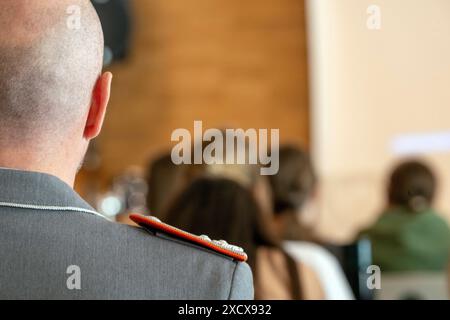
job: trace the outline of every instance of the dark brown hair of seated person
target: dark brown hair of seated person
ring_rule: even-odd
[[[259,208],[251,193],[237,182],[228,179],[203,177],[195,180],[181,193],[169,207],[165,214],[167,223],[183,229],[194,234],[200,235],[205,234],[214,239],[223,239],[230,243],[244,248],[249,258],[248,263],[256,274],[256,250],[260,246],[280,247],[272,238],[263,224]],[[297,264],[292,258],[285,254],[288,271],[293,279],[292,292],[293,297],[299,299],[301,294]]]
[[[403,163],[396,167],[391,174],[388,189],[388,200],[390,206],[397,206],[406,208],[412,212],[419,212],[432,206],[437,184],[436,179],[432,171],[425,163],[415,160],[410,160]]]
[[[317,182],[315,171],[309,156],[306,152],[299,148],[294,146],[287,145],[280,148],[279,157],[279,170],[277,174],[268,177],[272,188],[275,214],[281,214],[287,211],[297,210],[302,208],[315,189]]]
[[[176,165],[172,162],[170,153],[166,153],[150,161],[148,169],[148,173],[146,178],[148,186],[147,201],[147,205],[152,215],[155,215],[160,218],[164,218],[160,216],[162,208],[164,207],[168,200],[175,191],[175,187],[180,183],[180,179],[181,167]]]

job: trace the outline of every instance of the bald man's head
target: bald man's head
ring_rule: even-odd
[[[11,143],[25,143],[38,144],[44,140],[48,141],[57,137],[63,137],[76,131],[86,120],[94,88],[101,71],[103,54],[103,36],[100,22],[94,9],[89,0],[0,0],[0,144]]]

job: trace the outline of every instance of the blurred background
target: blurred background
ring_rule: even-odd
[[[433,169],[438,181],[435,208],[444,219],[450,219],[450,54],[450,2],[446,0],[209,0],[95,0],[95,5],[101,17],[106,36],[105,67],[114,73],[112,99],[102,135],[91,147],[77,181],[77,190],[101,212],[110,217],[129,211],[150,214],[146,201],[149,190],[146,180],[150,161],[170,151],[174,144],[170,138],[173,130],[184,127],[192,132],[194,120],[202,120],[205,128],[280,129],[280,144],[300,147],[310,153],[318,177],[317,206],[317,232],[323,240],[334,245],[347,245],[353,243],[361,231],[376,221],[384,208],[386,200],[386,186],[392,167],[412,157],[424,160]]]
[[[93,194],[108,189],[115,178],[134,166],[145,170],[150,159],[170,150],[175,145],[170,140],[172,131],[178,128],[185,128],[192,131],[194,120],[202,120],[205,128],[279,128],[281,141],[308,147],[310,142],[306,10],[304,1],[290,0],[275,1],[199,0],[188,1],[176,0],[103,0],[93,2],[100,13],[107,38],[110,29],[118,43],[126,43],[125,55],[119,53],[119,59],[106,67],[114,73],[114,81],[110,106],[102,135],[93,146],[78,180],[77,189],[94,202]],[[123,30],[128,30],[128,36],[124,36]]]

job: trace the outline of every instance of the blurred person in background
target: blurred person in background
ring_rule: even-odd
[[[269,177],[270,184],[273,196],[273,206],[274,222],[281,238],[288,240],[296,240],[318,242],[318,238],[314,230],[316,224],[318,219],[317,212],[313,210],[313,206],[315,199],[317,184],[317,180],[313,166],[309,156],[306,152],[299,148],[287,145],[280,148],[279,159],[279,169],[278,173]]]
[[[447,268],[450,249],[450,232],[448,224],[436,211],[433,207],[433,202],[437,186],[436,178],[431,169],[425,164],[419,161],[413,160],[402,163],[394,169],[390,177],[387,193],[387,206],[376,223],[362,234],[372,241],[373,263],[379,266],[382,271],[442,271]]]
[[[324,298],[332,300],[337,299],[353,299],[354,297],[337,259],[325,249],[312,243],[301,242],[297,241],[283,242],[285,234],[280,230],[281,220],[280,216],[273,214],[273,201],[272,190],[269,177],[260,175],[260,169],[259,165],[239,164],[230,164],[220,163],[208,165],[182,165],[178,166],[172,163],[169,153],[153,161],[149,173],[149,188],[155,192],[149,192],[148,203],[151,214],[165,220],[167,219],[165,209],[167,205],[174,202],[174,196],[187,184],[197,178],[206,177],[232,180],[237,183],[254,197],[260,214],[258,224],[268,226],[277,230],[278,243],[284,247],[290,254],[289,258],[293,258],[311,268],[317,275],[324,292]],[[300,167],[300,171],[304,170],[313,175],[312,165],[304,166],[302,162],[298,163],[294,161],[284,161],[284,164]],[[283,171],[283,177],[289,181],[293,180],[291,176],[292,172]],[[302,237],[300,228],[293,228],[296,233],[294,238]],[[284,147],[283,150],[296,151],[294,147]],[[307,158],[307,154],[300,150],[299,152],[305,156],[300,159]],[[209,143],[202,142],[202,149],[206,147]],[[248,156],[248,145],[245,145],[245,152]],[[185,226],[177,220],[178,226]],[[296,214],[292,213],[293,218],[296,219]],[[165,204],[158,208],[158,204]],[[302,176],[301,171],[297,176]],[[286,152],[289,156],[291,152]],[[169,223],[174,222],[169,219]]]
[[[216,177],[227,178],[237,182],[247,189],[252,193],[261,209],[267,216],[271,215],[272,209],[272,195],[271,190],[267,176],[263,176],[259,175],[260,166],[248,164],[226,164],[226,151],[224,151],[222,162],[213,164],[184,164],[176,165],[172,160],[170,152],[165,153],[149,161],[147,176],[148,191],[147,198],[147,207],[150,214],[164,220],[167,205],[171,202],[176,194],[195,179],[199,177]],[[211,142],[197,141],[192,146],[191,156],[194,156],[194,148],[195,144],[200,144],[203,151]],[[246,141],[244,147],[244,152],[248,157],[248,141]],[[220,129],[224,137],[226,133],[225,129]],[[236,145],[235,153],[241,152]],[[193,157],[190,163],[194,163]]]
[[[104,40],[101,24],[91,2],[87,0],[2,0],[0,7],[0,256],[0,299],[95,299],[123,300],[128,299],[253,299],[253,284],[251,271],[248,265],[191,244],[179,238],[174,239],[168,234],[146,232],[142,229],[111,222],[96,211],[73,190],[74,181],[90,142],[100,134],[109,102],[112,73],[102,73]],[[81,25],[69,28],[67,11],[69,7],[83,12]]]
[[[324,297],[322,288],[316,274],[304,264],[296,261],[284,251],[261,218],[261,210],[250,191],[239,183],[228,179],[203,177],[197,179],[181,193],[176,198],[165,213],[167,223],[184,229],[195,234],[207,234],[216,239],[225,239],[244,248],[249,256],[249,263],[254,273],[255,295],[256,299],[320,299]]]
[[[147,207],[151,215],[154,215],[161,219],[165,219],[162,215],[163,211],[167,204],[173,196],[185,183],[187,179],[186,174],[186,166],[182,165],[177,165],[173,163],[170,153],[164,153],[149,162],[148,170],[146,179],[148,184],[147,203]]]
[[[325,299],[334,300],[346,300],[355,299],[339,261],[327,249],[331,249],[334,252],[340,248],[328,245],[326,249],[317,243],[321,242],[314,231],[318,221],[318,213],[315,209],[317,188],[317,180],[314,168],[309,155],[300,148],[289,145],[280,147],[279,162],[279,172],[275,175],[268,177],[271,189],[272,225],[284,248],[291,256],[309,266],[317,273],[325,294]]]

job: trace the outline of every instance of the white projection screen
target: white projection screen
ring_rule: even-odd
[[[385,195],[385,181],[389,171],[395,163],[404,158],[419,157],[429,162],[434,168],[440,179],[437,207],[448,219],[450,211],[450,0],[308,0],[307,5],[310,71],[311,102],[312,152],[318,171],[321,183],[319,193],[321,218],[320,230],[323,235],[339,241],[350,240],[358,230],[373,221],[383,207]],[[379,20],[379,27],[373,27],[373,17]]]

